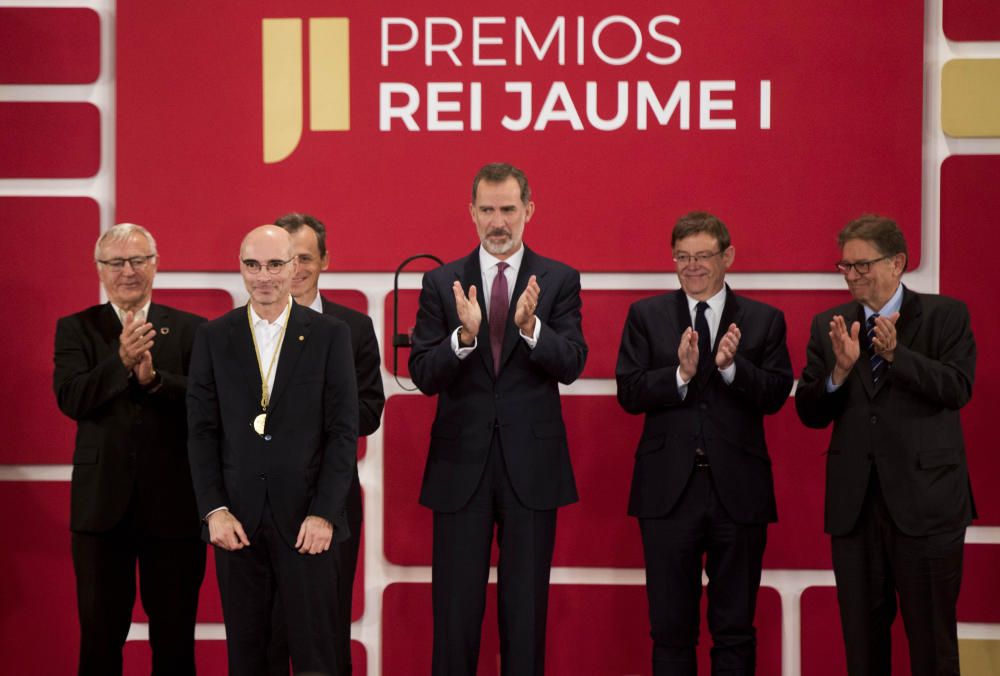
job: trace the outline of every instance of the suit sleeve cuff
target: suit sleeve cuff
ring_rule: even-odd
[[[210,511],[203,517],[203,521],[207,522],[209,517],[213,514],[217,512],[225,510],[225,511],[229,511],[227,506],[221,506]]]

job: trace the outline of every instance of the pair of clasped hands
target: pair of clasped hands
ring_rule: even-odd
[[[458,318],[462,325],[462,331],[460,337],[460,343],[464,346],[471,346],[472,342],[478,335],[482,317],[482,311],[477,299],[477,290],[475,285],[470,285],[468,295],[464,292],[460,282],[456,280],[453,285],[453,290]],[[516,303],[514,322],[524,336],[534,336],[536,318],[535,313],[541,291],[535,275],[531,275],[524,291]]]
[[[837,314],[831,321],[829,334],[835,357],[835,364],[831,377],[832,383],[838,387],[844,382],[860,355],[860,341],[861,323],[855,320],[848,329],[845,319]],[[872,346],[877,354],[890,364],[894,359],[894,354],[897,344],[896,323],[901,313],[896,312],[889,315],[876,317],[874,334],[872,338]]]
[[[250,542],[241,523],[226,507],[210,514],[207,519],[211,544],[228,551],[236,551],[250,546]],[[332,543],[334,530],[333,525],[321,516],[309,515],[302,521],[294,547],[301,554],[318,554],[328,551]]]
[[[682,335],[678,349],[679,373],[684,382],[690,381],[696,375],[699,359],[698,332],[689,326]],[[731,366],[735,357],[741,336],[740,330],[736,324],[732,323],[719,342],[719,347],[714,359],[716,366],[719,370],[725,370]]]
[[[155,331],[152,324],[146,321],[144,317],[136,317],[136,312],[130,311],[124,315],[123,328],[119,338],[119,356],[125,368],[133,373],[138,383],[143,386],[149,385],[156,376],[151,353]]]

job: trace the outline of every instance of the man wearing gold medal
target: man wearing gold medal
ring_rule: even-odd
[[[216,546],[216,566],[226,625],[230,674],[264,673],[275,591],[282,597],[294,670],[336,674],[334,648],[340,614],[336,607],[337,568],[333,548],[351,535],[344,509],[356,466],[358,407],[349,327],[342,322],[295,304],[288,293],[297,266],[288,232],[268,224],[248,233],[240,249],[241,274],[250,297],[250,303],[202,326],[196,335],[188,387],[189,455],[198,507],[210,542]]]

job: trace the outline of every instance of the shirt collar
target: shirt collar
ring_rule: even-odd
[[[485,272],[491,268],[495,267],[501,260],[486,251],[482,244],[479,248],[479,259],[481,271]],[[524,256],[525,248],[523,242],[519,250],[504,261],[513,271],[516,274],[521,266]]]
[[[901,309],[904,286],[901,282],[892,296],[878,312],[879,316],[887,316],[899,311]],[[865,305],[863,305],[866,320],[876,313]]]
[[[322,297],[318,290],[312,302],[308,307],[313,310],[322,314],[323,310]]]
[[[123,326],[124,324],[124,319],[127,312],[112,302],[109,302]],[[140,308],[140,310],[146,318],[147,323],[149,320],[149,310],[151,303],[151,298]]]
[[[724,285],[719,292],[711,297],[706,301],[709,307],[716,316],[720,316],[726,300],[726,286]],[[690,313],[695,314],[697,305],[700,301],[691,297],[686,295]]]
[[[248,303],[252,323],[254,327],[258,327],[262,321],[266,327],[273,328],[281,328],[284,324],[285,318],[288,312],[287,308],[281,312],[274,322],[269,322],[265,319],[259,316],[254,309],[252,303]],[[290,295],[288,299],[289,304],[294,302]]]

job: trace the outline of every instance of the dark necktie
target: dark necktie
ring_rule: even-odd
[[[698,347],[699,351],[698,370],[698,376],[704,375],[711,367],[713,360],[710,331],[708,323],[705,315],[708,305],[706,301],[699,301],[696,307],[696,315],[694,328],[698,335]]]
[[[509,265],[501,261],[497,266],[497,273],[492,285],[490,300],[489,320],[490,330],[490,338],[495,374],[499,372],[502,347],[508,313],[509,298],[507,281],[504,272]]]
[[[884,372],[885,361],[880,355],[876,353],[873,343],[875,336],[876,319],[879,317],[879,313],[875,313],[866,320],[867,337],[870,354],[869,360],[874,384],[877,385]]]

